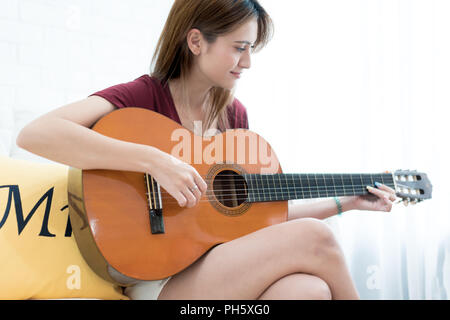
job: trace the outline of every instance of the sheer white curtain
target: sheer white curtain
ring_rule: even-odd
[[[260,0],[275,21],[275,35],[268,47],[253,56],[252,67],[241,79],[236,94],[248,109],[250,129],[260,134],[271,144],[280,160],[284,172],[378,172],[400,169],[415,169],[427,173],[433,185],[433,199],[411,206],[396,205],[390,213],[361,211],[354,211],[327,220],[340,240],[362,299],[450,299],[450,209],[448,192],[445,187],[449,177],[446,166],[450,161],[449,142],[450,134],[446,110],[450,105],[450,2],[446,0],[282,0]]]

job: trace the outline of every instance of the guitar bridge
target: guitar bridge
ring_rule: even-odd
[[[151,209],[149,213],[150,213],[150,219],[151,233],[154,234],[158,234],[165,233],[163,220],[162,211],[161,209]]]

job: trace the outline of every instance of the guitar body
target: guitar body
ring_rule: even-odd
[[[196,207],[190,208],[180,207],[175,199],[161,187],[162,218],[164,225],[164,233],[152,234],[150,227],[148,191],[145,173],[108,170],[83,170],[69,168],[69,210],[73,231],[81,253],[91,268],[106,280],[124,285],[125,281],[119,282],[116,277],[111,276],[112,269],[128,280],[153,280],[162,279],[180,272],[198,259],[215,245],[229,241],[268,226],[287,221],[288,201],[248,203],[237,198],[221,200],[213,191],[216,177],[233,174],[237,179],[242,173],[281,173],[281,168],[275,155],[266,141],[255,133],[245,129],[233,129],[209,138],[198,136],[161,114],[142,108],[127,108],[113,111],[98,121],[92,129],[104,135],[124,141],[153,146],[191,164],[208,183],[208,190]],[[263,150],[265,156],[270,155],[270,163],[253,156],[256,149],[258,156]],[[236,143],[241,139],[250,143]],[[255,145],[248,141],[257,141],[255,150]],[[234,137],[232,144],[229,136]]]

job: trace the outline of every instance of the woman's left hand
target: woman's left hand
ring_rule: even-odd
[[[392,208],[393,204],[396,199],[396,195],[395,190],[383,184],[377,184],[377,189],[369,186],[367,188],[371,194],[367,195],[353,196],[349,197],[349,202],[352,204],[351,207],[356,210],[382,211],[390,212]]]

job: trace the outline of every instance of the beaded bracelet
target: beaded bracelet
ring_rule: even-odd
[[[343,213],[342,208],[342,206],[340,201],[338,197],[334,197],[334,199],[336,203],[338,210],[338,215],[341,215]]]

